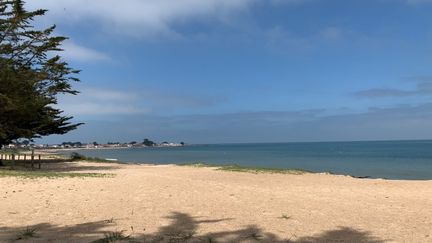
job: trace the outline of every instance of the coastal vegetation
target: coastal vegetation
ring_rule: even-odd
[[[16,238],[12,240],[15,240],[13,241],[27,240],[32,238],[36,238],[37,236],[37,230],[38,229],[34,228],[27,227],[27,228],[17,233]]]
[[[64,134],[77,128],[81,123],[75,124],[71,122],[72,117],[64,115],[62,110],[55,107],[59,94],[69,94],[74,95],[78,93],[70,83],[80,81],[76,76],[80,71],[71,68],[57,53],[62,51],[61,45],[68,38],[54,35],[56,27],[55,25],[41,30],[36,29],[33,24],[35,18],[45,15],[46,10],[25,11],[24,2],[20,0],[0,1],[0,148],[15,141],[24,140],[29,140],[53,134]]]
[[[113,232],[109,232],[104,234],[104,237],[95,241],[90,242],[93,243],[105,243],[120,242],[124,242],[126,241],[133,242],[128,240],[131,240],[131,237],[127,235],[125,235],[124,231],[115,231]]]
[[[258,167],[254,167],[235,165],[215,165],[206,163],[202,163],[200,162],[198,163],[191,163],[179,164],[179,166],[201,167],[212,167],[217,169],[218,170],[223,171],[236,172],[255,173],[253,174],[261,173],[265,173],[286,174],[294,174],[299,175],[309,173],[313,173],[313,172],[301,169],[294,169],[274,168]]]
[[[82,161],[98,163],[114,163],[123,164],[125,163],[120,161],[114,160],[116,161],[95,157],[91,157],[80,154],[76,152],[73,152],[70,157],[71,161]]]

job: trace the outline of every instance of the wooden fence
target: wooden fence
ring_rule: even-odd
[[[41,169],[41,162],[42,158],[41,154],[39,154],[35,155],[33,150],[31,154],[25,154],[5,153],[1,153],[1,150],[0,152],[0,160],[7,162],[5,161],[11,162],[12,167],[13,166],[17,163],[22,163],[27,164],[27,162],[31,164],[31,168],[35,168],[35,163],[37,163],[38,167],[38,169]]]

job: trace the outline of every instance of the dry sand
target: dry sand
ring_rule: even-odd
[[[139,242],[146,240],[180,242],[190,237],[189,242],[292,242],[432,242],[432,181],[397,181],[364,179],[322,174],[291,175],[275,174],[256,174],[220,171],[210,168],[181,167],[172,165],[162,166],[79,163],[63,164],[62,171],[113,173],[113,178],[77,178],[41,179],[0,178],[0,241],[5,242],[16,237],[26,227],[35,228],[38,238],[30,238],[28,242],[88,242],[104,237],[105,232],[123,231]]]

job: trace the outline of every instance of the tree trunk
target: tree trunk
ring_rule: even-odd
[[[0,159],[0,167],[3,166],[4,166],[3,160],[3,156],[1,156]],[[0,153],[1,153],[3,146],[4,145],[0,144]]]

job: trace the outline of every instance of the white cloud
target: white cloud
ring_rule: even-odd
[[[87,88],[80,91],[86,95],[90,96],[94,99],[96,99],[102,101],[126,102],[132,102],[138,99],[138,95],[130,92],[117,91],[113,90],[104,90],[93,88]]]
[[[46,0],[42,1],[28,1],[29,9],[42,8],[50,9],[49,16],[65,22],[74,22],[94,20],[100,21],[107,31],[114,31],[127,32],[131,34],[142,35],[152,35],[156,34],[171,35],[177,35],[172,29],[170,25],[193,18],[206,18],[210,17],[223,19],[232,13],[243,10],[258,0],[129,0],[125,1],[109,0]]]
[[[180,94],[170,91],[163,91],[152,89],[118,90],[86,87],[77,89],[81,92],[77,96],[65,95],[60,98],[58,107],[65,111],[68,115],[78,116],[82,115],[87,116],[102,116],[107,115],[111,116],[130,115],[136,115],[163,112],[168,112],[191,109],[193,110],[212,106],[222,100],[216,98],[202,97],[191,94]]]
[[[147,112],[147,110],[138,108],[130,104],[119,104],[107,103],[87,102],[83,102],[77,101],[79,102],[71,103],[64,104],[60,107],[64,110],[69,114],[78,115],[124,115],[143,114]]]
[[[87,88],[89,89],[80,89],[81,93],[76,96],[67,95],[61,98],[58,106],[68,114],[74,115],[88,115],[92,116],[109,115],[123,115],[144,114],[150,111],[138,104],[138,96],[132,93],[119,91]]]
[[[222,22],[229,22],[230,17],[234,16],[240,12],[246,11],[252,6],[257,3],[265,3],[273,5],[277,7],[282,4],[298,4],[313,1],[315,0],[128,0],[124,1],[112,0],[48,0],[38,1],[34,0],[27,3],[30,9],[42,8],[50,10],[48,16],[64,23],[73,23],[89,21],[95,21],[100,24],[104,28],[106,32],[117,33],[126,33],[130,35],[143,36],[153,36],[162,35],[177,38],[181,36],[173,27],[176,24],[198,19],[216,19]]]
[[[415,89],[408,90],[393,88],[376,88],[355,92],[354,95],[363,98],[378,98],[393,97],[391,98],[397,97],[420,96],[431,96],[432,94],[432,82],[428,81],[424,81],[426,82],[421,82],[417,83]]]
[[[82,46],[78,45],[71,41],[66,41],[62,46],[62,47],[65,51],[62,55],[67,59],[79,61],[89,62],[94,61],[106,61],[111,60],[109,56],[101,52]]]
[[[428,3],[432,3],[432,0],[407,0],[405,1],[409,4],[415,4]]]

